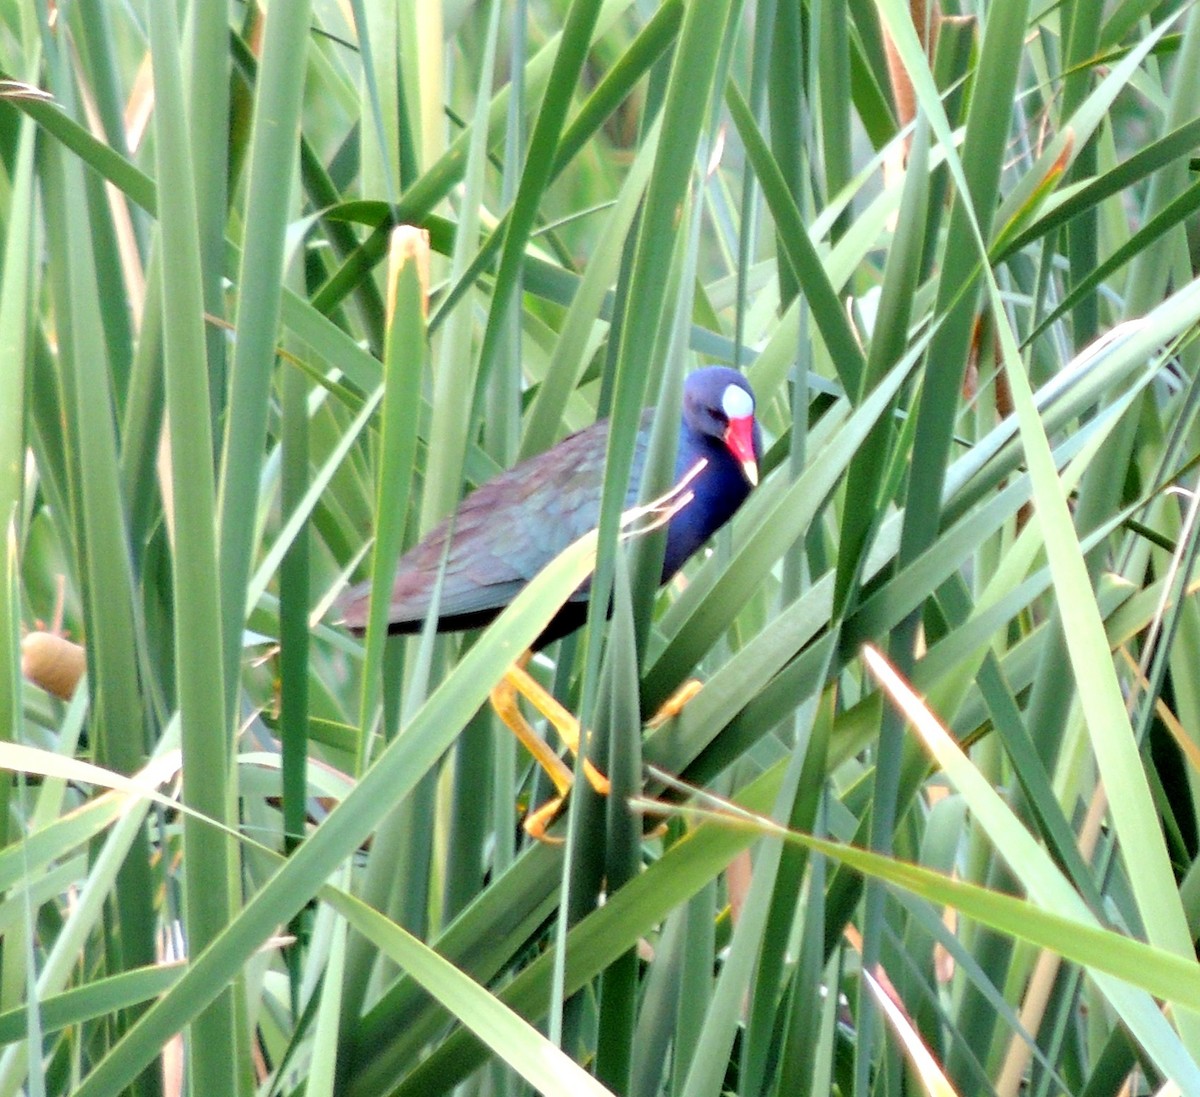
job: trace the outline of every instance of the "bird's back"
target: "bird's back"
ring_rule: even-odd
[[[449,631],[482,625],[493,619],[540,570],[573,542],[597,526],[609,422],[605,419],[566,438],[550,449],[511,468],[469,493],[454,514],[439,524],[398,561],[389,612],[389,631],[404,633],[418,632],[431,611],[434,586],[445,556],[445,573],[437,609],[440,630]],[[365,629],[370,587],[364,582],[348,592],[343,604],[343,621],[351,629]],[[630,497],[635,496],[644,460],[651,412],[645,413],[638,439]]]

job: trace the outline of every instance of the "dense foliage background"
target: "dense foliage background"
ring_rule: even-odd
[[[423,1094],[1010,1094],[1200,1093],[1200,832],[1200,607],[1193,596],[1200,366],[1196,210],[1200,202],[1200,6],[1186,0],[913,0],[293,0],[260,4],[11,1],[0,6],[0,510],[5,532],[0,608],[0,826],[0,1093]],[[377,619],[361,642],[332,624],[346,582],[378,576],[472,484],[605,414],[614,418],[602,535],[559,559],[499,621],[478,636],[387,640]],[[657,595],[649,539],[615,537],[639,407],[657,403],[672,431],[686,371],[715,360],[747,370],[769,445],[761,485],[709,554]],[[519,819],[550,793],[482,702],[593,562],[617,610],[546,652],[534,669],[585,722],[614,796],[575,790],[551,845],[529,843]],[[706,685],[678,717],[650,730],[642,722],[692,674]]]

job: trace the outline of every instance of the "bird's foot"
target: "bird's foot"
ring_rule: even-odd
[[[573,783],[574,774],[553,749],[532,728],[517,709],[516,694],[522,694],[555,729],[572,754],[578,756],[582,737],[578,720],[547,691],[525,668],[524,660],[509,669],[505,676],[515,721],[519,721],[521,727],[510,721],[508,714],[500,714],[502,718],[546,770],[560,793],[565,793]],[[596,768],[588,758],[583,758],[583,771],[591,787],[600,795],[608,795],[610,788],[609,779]],[[493,693],[493,705],[500,712],[495,699],[495,694],[505,686],[503,682]],[[556,761],[549,764],[549,758]]]
[[[490,699],[496,713],[546,772],[554,786],[557,796],[527,815],[524,824],[527,834],[539,841],[556,844],[561,840],[545,833],[560,813],[575,779],[573,770],[532,726],[520,711],[517,694],[525,696],[537,711],[552,724],[573,754],[578,755],[582,738],[578,722],[525,668],[529,658],[527,654],[511,667],[491,692]],[[610,780],[585,757],[581,763],[587,783],[600,795],[605,796],[610,793]]]
[[[648,728],[655,730],[661,727],[679,715],[685,706],[701,692],[702,684],[699,680],[693,678],[686,681],[664,702],[657,712],[647,723]]]
[[[529,653],[510,668],[491,693],[491,704],[501,719],[513,732],[551,779],[557,794],[553,798],[527,815],[523,824],[525,830],[535,840],[557,845],[562,840],[548,835],[548,829],[561,813],[574,781],[574,773],[564,760],[526,720],[519,707],[518,694],[525,696],[537,711],[555,728],[571,752],[578,756],[583,737],[577,720],[525,669]],[[701,690],[702,685],[697,679],[688,679],[672,694],[647,724],[651,729],[657,729],[676,717]],[[583,773],[590,786],[600,795],[607,796],[611,789],[610,780],[585,757],[582,762]]]
[[[565,796],[556,796],[538,808],[527,813],[523,822],[523,828],[532,839],[550,845],[563,845],[564,838],[549,834],[548,829],[557,819],[565,805]]]
[[[550,778],[559,794],[565,794],[570,788],[574,779],[572,771],[558,754],[531,726],[520,711],[517,699],[518,688],[513,681],[514,672],[519,668],[513,667],[490,693],[492,707],[503,723],[512,731]]]

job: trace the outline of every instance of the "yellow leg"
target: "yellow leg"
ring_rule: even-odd
[[[538,808],[529,812],[524,819],[523,826],[527,834],[534,840],[548,844],[561,844],[563,839],[548,834],[547,829],[553,823],[560,813],[565,802],[565,796],[555,796]]]
[[[567,793],[573,782],[573,774],[570,768],[528,722],[520,711],[517,698],[519,690],[514,680],[513,672],[509,671],[490,693],[491,704],[499,717],[525,747],[547,774],[560,794]]]
[[[647,727],[657,729],[679,715],[685,706],[700,693],[703,684],[696,679],[688,679],[664,702],[652,719],[647,722]]]
[[[505,677],[491,692],[491,703],[498,715],[549,776],[556,790],[556,796],[527,814],[523,825],[527,833],[538,841],[553,842],[547,830],[557,817],[573,784],[574,773],[558,754],[530,724],[519,709],[518,695],[522,695],[555,728],[570,751],[577,756],[580,748],[581,736],[578,722],[525,668],[530,656],[528,652],[505,673]],[[647,725],[652,728],[660,727],[678,715],[702,688],[699,680],[689,679],[668,698]],[[608,795],[611,782],[585,757],[582,765],[588,782],[598,794]]]
[[[578,722],[572,714],[567,710],[524,669],[524,661],[513,666],[506,672],[505,681],[510,683],[514,693],[520,693],[555,727],[566,746],[575,755],[579,754],[581,737]],[[584,772],[591,786],[601,795],[607,795],[610,790],[610,782],[585,756],[583,764]],[[561,759],[533,732],[543,747],[561,764]],[[514,732],[521,738],[522,734],[513,727]],[[525,722],[525,728],[530,730],[529,725]],[[535,754],[540,763],[541,758]]]
[[[545,833],[559,813],[574,780],[574,772],[525,718],[519,709],[518,694],[525,696],[537,711],[552,724],[573,754],[578,754],[581,737],[577,720],[544,689],[524,668],[529,656],[527,652],[519,662],[509,669],[490,694],[491,703],[497,714],[545,771],[554,785],[557,795],[545,804],[528,814],[523,825],[527,832],[538,841],[554,841]],[[607,795],[610,789],[609,780],[584,758],[584,772],[590,785],[601,795]]]
[[[647,723],[647,727],[653,730],[661,727],[679,715],[685,706],[701,692],[702,684],[699,680],[692,678],[682,683],[671,696],[666,699],[657,712]],[[648,833],[648,837],[658,837],[665,833],[667,828],[665,822],[657,825]]]

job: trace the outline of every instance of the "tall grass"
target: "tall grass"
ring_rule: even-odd
[[[946,4],[596,0],[470,3],[278,3],[9,5],[0,37],[0,224],[1,763],[0,1094],[617,1094],[1200,1093],[1200,825],[1200,610],[1195,599],[1200,6],[1135,0]],[[387,637],[381,603],[360,641],[335,625],[337,593],[361,577],[387,588],[398,553],[454,507],[464,490],[601,416],[613,418],[599,531],[553,563],[492,626],[476,636]],[[767,441],[761,484],[733,522],[667,591],[655,591],[652,544],[617,536],[641,407],[656,403],[670,431],[687,371],[713,361],[746,369]],[[550,792],[484,705],[489,691],[587,573],[616,609],[540,655],[533,669],[583,721],[620,793],[604,800],[581,781],[547,845],[529,842],[519,821]],[[703,690],[661,727],[648,719],[691,676]]]

